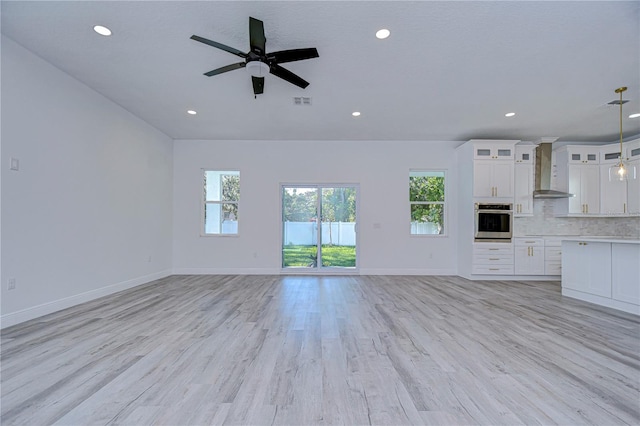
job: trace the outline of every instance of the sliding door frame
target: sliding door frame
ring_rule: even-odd
[[[300,183],[302,182],[288,183],[286,182],[279,185],[280,210],[279,221],[280,235],[279,240],[280,262],[281,274],[286,275],[359,275],[359,256],[360,250],[358,249],[359,239],[359,221],[360,185],[356,183],[322,183],[314,182]],[[318,192],[316,211],[321,214],[322,196],[322,190],[326,188],[354,188],[356,193],[355,218],[355,244],[356,250],[355,267],[342,267],[320,266],[322,254],[320,246],[320,254],[316,267],[284,267],[283,251],[284,241],[284,223],[283,219],[284,213],[284,188],[316,188]],[[322,242],[321,236],[322,222],[320,215],[318,215],[317,224],[317,235],[316,244],[321,246]]]

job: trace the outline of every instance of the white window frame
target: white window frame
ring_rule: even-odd
[[[442,173],[444,180],[444,201],[411,201],[409,191],[409,204],[408,208],[409,228],[409,233],[411,237],[416,237],[421,238],[426,237],[430,238],[447,237],[449,228],[448,209],[448,198],[449,200],[448,191],[448,170],[444,169],[409,169],[409,183],[411,177],[422,173],[427,174],[438,173]],[[443,226],[442,233],[436,234],[420,234],[412,232],[411,213],[411,207],[414,205],[434,205],[432,204],[443,205]]]
[[[201,198],[201,205],[200,236],[205,237],[238,237],[240,228],[239,222],[240,200],[240,194],[237,201],[228,201],[222,200],[222,180],[223,176],[238,176],[239,181],[239,185],[241,185],[240,178],[241,174],[239,169],[235,169],[227,168],[223,169],[215,168],[202,168],[200,173],[201,183],[205,182],[205,177],[207,172],[211,172],[218,173],[220,181],[218,187],[220,192],[219,196],[220,200],[211,201],[207,201],[207,190],[206,185],[203,185],[200,200]],[[237,219],[238,225],[236,232],[232,233],[222,233],[222,223],[224,220],[224,215],[220,216],[220,233],[206,233],[206,210],[208,205],[217,205],[221,206],[225,204],[235,204],[238,212],[238,217]]]

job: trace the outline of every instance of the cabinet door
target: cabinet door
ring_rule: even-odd
[[[640,244],[618,244],[614,243],[612,246],[612,297],[617,300],[638,305],[640,305]]]
[[[474,168],[473,197],[494,197],[493,180],[493,161],[476,160],[474,163]]]
[[[493,172],[492,181],[495,188],[495,197],[514,197],[513,162],[494,162],[492,172]]]
[[[627,209],[628,213],[635,215],[640,215],[640,159],[628,162],[630,175],[627,183]],[[635,172],[635,179],[632,179],[633,175],[630,174]]]
[[[611,243],[605,243],[583,242],[573,241],[564,241],[562,244],[562,287],[573,290],[579,291],[604,297],[611,297],[612,290],[611,279]]]
[[[586,207],[584,212],[587,214],[596,214],[600,213],[600,193],[599,166],[593,165],[588,165],[586,166],[581,166],[581,183],[580,188],[581,198]]]
[[[568,191],[576,196],[569,198],[569,214],[598,214],[600,210],[600,191],[599,166],[595,165],[568,165]]]
[[[609,164],[600,165],[600,213],[610,215],[627,213],[627,181],[611,180],[609,178]]]
[[[530,164],[519,163],[515,165],[515,173],[514,180],[515,184],[514,191],[515,200],[514,213],[516,215],[523,215],[532,214],[533,210],[533,191],[534,183],[533,166]]]
[[[515,255],[515,275],[540,275],[544,274],[544,246],[516,246],[514,251]]]

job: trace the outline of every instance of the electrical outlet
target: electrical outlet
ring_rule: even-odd
[[[9,278],[7,284],[7,286],[8,290],[12,290],[16,288],[16,279],[14,278]]]

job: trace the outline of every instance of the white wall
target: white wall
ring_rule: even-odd
[[[449,224],[455,224],[457,173],[454,169],[456,143],[434,142],[359,141],[198,141],[176,140],[174,144],[174,216],[173,259],[174,273],[280,273],[281,226],[280,183],[354,183],[360,185],[358,250],[360,274],[456,274],[456,226],[449,226],[449,236],[409,236],[408,178],[410,169],[447,169],[448,175]],[[239,236],[200,236],[200,215],[202,192],[202,168],[240,171],[241,186]]]
[[[26,50],[9,39],[2,37],[2,89],[1,122],[2,153],[1,282],[1,320],[4,327],[166,275],[171,272],[172,198],[172,140],[99,94]],[[20,159],[20,171],[9,171],[10,156]],[[9,277],[16,278],[16,290],[6,290]]]

